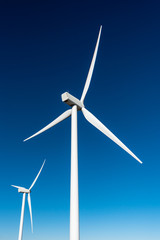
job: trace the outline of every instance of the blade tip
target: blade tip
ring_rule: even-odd
[[[141,164],[143,164],[143,162],[139,159],[137,157],[138,162]]]
[[[34,137],[34,136],[35,135],[31,136],[23,140],[23,142],[25,142],[29,140]]]
[[[27,138],[22,141],[25,142],[30,139],[28,138]]]

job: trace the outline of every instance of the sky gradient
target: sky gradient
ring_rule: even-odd
[[[160,121],[160,16],[159,11],[160,5],[159,1],[98,1],[64,2],[54,1],[14,2],[8,1],[0,4],[0,103],[0,110],[1,114],[0,123],[0,185],[1,189],[0,198],[0,239],[5,240],[17,239],[18,235],[22,196],[10,186],[11,184],[29,187],[37,174],[45,157],[46,164],[31,194],[33,217],[34,234],[31,233],[29,214],[27,203],[25,208],[23,240],[49,240],[53,239],[60,240],[69,239],[70,169],[70,162],[71,120],[67,119],[46,132],[25,143],[22,141],[52,121],[70,107],[61,102],[61,94],[67,91],[80,99],[83,90],[96,42],[100,25],[103,26],[97,58],[90,87],[85,99],[85,106],[143,161],[142,165],[125,152],[86,121],[79,111],[78,116],[79,177],[80,231],[80,239],[86,240],[144,240],[160,240],[160,153],[159,149]]]

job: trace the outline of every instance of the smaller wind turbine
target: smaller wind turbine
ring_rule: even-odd
[[[30,196],[31,190],[36,182],[41,172],[46,160],[44,160],[44,161],[41,168],[33,182],[29,189],[27,189],[23,187],[12,185],[10,186],[17,188],[18,188],[18,192],[23,193],[22,204],[21,213],[20,224],[19,231],[19,235],[18,240],[22,240],[23,226],[24,215],[25,199],[27,193],[28,195],[28,203],[30,215],[31,223],[31,228],[33,233],[33,228],[32,213],[31,202],[31,198]]]

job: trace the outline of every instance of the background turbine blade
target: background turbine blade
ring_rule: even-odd
[[[44,161],[41,168],[38,173],[31,186],[30,186],[29,190],[31,190],[36,182],[42,170],[46,160],[44,160]]]
[[[32,234],[33,232],[33,227],[32,214],[31,201],[30,193],[28,193],[28,203],[30,215],[31,224]]]
[[[89,122],[103,133],[118,145],[128,153],[139,162],[142,163],[135,155],[135,154],[132,153],[118,138],[107,128],[92,114],[86,109],[84,108],[82,108],[82,113],[83,111],[84,116]]]
[[[101,34],[102,26],[100,26],[99,34],[98,37],[95,49],[92,60],[88,74],[84,88],[81,98],[81,101],[83,104],[84,100],[84,99],[87,93],[91,80],[94,68],[95,63],[98,50],[99,43]]]
[[[67,118],[71,115],[71,109],[66,111],[53,121],[45,127],[33,135],[23,141],[26,141],[36,136],[52,127],[62,121]]]
[[[11,185],[12,187],[20,189],[18,188],[22,188],[22,187],[14,185]]]

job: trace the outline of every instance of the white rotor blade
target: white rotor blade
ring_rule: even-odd
[[[71,109],[66,111],[53,121],[45,127],[33,135],[28,138],[24,140],[24,142],[36,136],[52,127],[62,121],[67,118],[71,115]]]
[[[14,185],[10,185],[15,188],[16,188],[20,189],[18,188],[24,188],[19,186]]]
[[[31,201],[30,193],[28,193],[28,203],[30,215],[31,223],[32,234],[33,232],[33,227],[32,214]]]
[[[46,160],[44,160],[44,161],[41,168],[38,173],[32,184],[29,189],[30,190],[31,190],[38,178],[42,170]]]
[[[143,163],[135,156],[136,155],[132,153],[118,138],[107,128],[92,114],[86,109],[84,108],[82,108],[82,113],[83,111],[84,116],[89,122],[103,133],[118,145],[127,152],[134,158],[141,163]]]
[[[99,34],[98,37],[94,53],[90,67],[86,81],[83,91],[81,98],[81,101],[83,104],[84,100],[84,99],[88,90],[91,80],[92,76],[95,63],[98,50],[99,43],[101,34],[102,26],[100,26]]]

